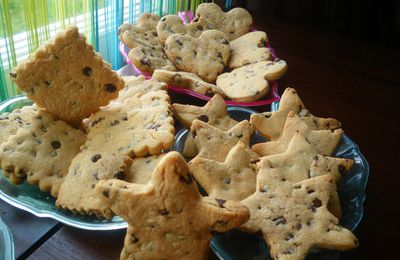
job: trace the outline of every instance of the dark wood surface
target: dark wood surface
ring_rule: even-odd
[[[400,78],[399,53],[370,45],[337,35],[329,34],[291,23],[286,23],[273,18],[255,14],[256,29],[266,31],[279,57],[287,62],[289,67],[287,74],[280,82],[280,93],[287,86],[296,88],[307,107],[316,115],[326,117],[335,117],[341,121],[346,134],[357,143],[370,164],[370,175],[366,191],[367,195],[364,218],[355,231],[360,241],[360,248],[340,254],[342,259],[387,259],[396,253],[397,247],[400,214],[398,209],[400,193],[400,174],[396,164],[400,162],[400,139],[398,133],[399,120]],[[0,208],[2,215],[13,231],[18,257],[33,259],[118,259],[123,243],[124,231],[86,231],[62,225],[48,219],[41,219],[0,202]],[[174,95],[172,100],[183,103],[190,103],[189,99]],[[213,254],[210,259],[216,259]]]

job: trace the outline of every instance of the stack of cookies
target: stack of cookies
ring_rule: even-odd
[[[173,86],[192,90],[201,94],[211,96],[217,93],[229,100],[244,102],[257,101],[268,93],[271,82],[281,78],[286,71],[287,66],[285,61],[273,58],[268,47],[268,39],[266,33],[261,31],[250,31],[252,17],[245,9],[235,8],[225,14],[218,5],[211,3],[202,3],[196,11],[196,18],[186,25],[177,15],[168,15],[161,18],[156,15],[145,14],[140,17],[135,24],[123,24],[119,29],[119,38],[130,50],[128,56],[133,65],[145,74]]]
[[[141,15],[136,25],[126,24],[120,27],[119,37],[131,50],[129,55],[133,63],[142,70],[153,74],[153,79],[147,80],[142,76],[121,77],[96,53],[76,27],[70,27],[38,50],[25,62],[17,66],[10,75],[12,79],[34,104],[0,116],[0,163],[4,176],[16,185],[25,181],[51,193],[60,209],[107,219],[119,215],[129,223],[120,259],[204,259],[207,255],[212,234],[238,228],[250,232],[262,232],[273,258],[302,259],[314,247],[344,250],[356,247],[358,242],[352,233],[339,225],[341,213],[336,183],[352,166],[352,160],[330,157],[344,134],[337,119],[314,117],[305,107],[294,89],[286,88],[278,111],[252,115],[250,119],[239,122],[229,117],[224,100],[225,95],[233,100],[250,101],[263,97],[268,88],[268,80],[278,79],[286,69],[285,61],[270,61],[270,53],[265,46],[267,39],[264,32],[248,32],[252,19],[246,10],[238,8],[224,14],[216,4],[201,4],[196,12],[197,18],[186,26],[177,16],[158,17],[150,14]],[[194,89],[205,94],[211,92],[216,95],[203,107],[170,103],[166,83]],[[190,131],[182,155],[175,151],[167,152],[174,142],[174,116]],[[249,146],[250,139],[256,130],[270,141]],[[198,188],[199,184],[208,195],[202,197]],[[228,68],[233,70],[222,74]]]
[[[304,259],[312,248],[317,247],[338,250],[347,250],[358,246],[357,239],[350,230],[340,226],[341,210],[339,197],[335,185],[352,166],[354,162],[349,159],[330,157],[341,140],[343,133],[340,122],[331,118],[318,118],[308,111],[293,88],[287,88],[283,94],[278,112],[252,114],[250,122],[246,120],[238,122],[230,118],[222,98],[216,94],[204,107],[176,104],[172,105],[177,118],[189,131],[185,143],[184,154],[194,158],[189,161],[189,171],[209,196],[222,200],[231,200],[243,203],[250,210],[250,219],[239,228],[244,231],[254,233],[261,232],[263,237],[269,248],[271,256],[275,259]],[[249,140],[255,130],[270,141],[263,143],[258,143],[249,148]]]

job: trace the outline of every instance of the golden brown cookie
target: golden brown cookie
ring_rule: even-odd
[[[250,138],[254,131],[254,130],[247,120],[244,120],[228,130],[224,131],[202,121],[198,120],[194,120],[191,127],[191,130],[194,141],[198,150],[198,157],[206,158],[221,162],[225,161],[226,157],[231,149],[240,141],[246,146],[246,149],[249,153],[251,159],[258,159],[259,156],[248,148]]]
[[[330,156],[334,151],[341,140],[343,133],[343,129],[329,130],[314,130],[308,126],[306,122],[294,112],[289,112],[287,117],[283,131],[281,137],[275,141],[271,141],[263,143],[259,143],[252,146],[252,149],[261,156],[264,156],[282,153],[285,152],[291,140],[296,133],[301,133],[310,144],[313,145],[317,152],[322,155],[326,156]]]
[[[86,141],[86,135],[83,131],[75,129],[70,126],[63,121],[54,119],[51,115],[43,110],[36,110],[31,118],[28,124],[21,128],[5,142],[0,147],[0,162],[5,176],[10,178],[16,184],[21,183],[25,178],[29,184],[38,185],[41,190],[51,192],[52,196],[57,197],[60,186],[68,172],[68,168],[73,158],[78,154],[80,146]]]
[[[286,88],[281,98],[278,111],[274,112],[268,112],[251,115],[251,122],[259,133],[264,136],[273,141],[277,140],[281,137],[288,113],[292,111],[302,118],[309,127],[314,130],[334,130],[340,128],[341,126],[340,122],[332,118],[320,118],[312,115],[305,107],[298,95],[296,90],[292,88]]]
[[[158,164],[165,155],[166,154],[162,154],[158,155],[155,155],[143,157],[138,157],[133,159],[133,162],[130,168],[130,173],[125,180],[126,181],[130,183],[134,183],[143,184],[147,183],[151,178],[152,173],[157,166]]]
[[[246,199],[242,201],[250,210],[250,220],[242,226],[243,229],[252,232],[257,232],[261,231],[264,239],[268,245],[271,257],[275,259],[304,259],[310,250],[315,247],[325,248],[335,250],[346,250],[354,248],[358,246],[358,241],[351,231],[341,226],[337,218],[328,211],[327,207],[331,192],[336,192],[336,187],[332,176],[328,175],[320,176],[302,181],[294,184],[290,182],[283,180],[279,172],[273,173],[269,172],[270,168],[266,167],[261,169],[257,176],[257,189],[255,193]]]
[[[233,69],[246,65],[257,62],[270,60],[270,51],[267,47],[268,38],[265,32],[261,31],[253,31],[255,32],[250,32],[230,42],[230,46],[231,52],[230,58],[228,62],[228,66]]]
[[[81,34],[79,34],[77,27],[69,27],[62,33],[58,34],[55,38],[51,40],[43,47],[39,49],[24,62],[18,65],[10,74],[11,78],[18,86],[21,90],[26,92],[29,99],[33,100],[38,106],[44,108],[59,119],[63,120],[75,126],[79,126],[83,119],[98,111],[100,107],[108,104],[110,100],[118,97],[118,91],[124,87],[124,82],[119,77],[116,72],[112,70],[109,64],[104,61],[100,55],[94,51],[92,46],[86,43],[86,38]]]
[[[219,162],[212,159],[197,157],[189,162],[189,169],[191,173],[208,194],[209,197],[220,198],[227,200],[239,201],[244,199],[255,192],[256,184],[256,176],[255,165],[253,164],[247,149],[243,143],[239,142],[229,152],[224,162]]]
[[[101,181],[95,186],[98,196],[111,205],[112,210],[128,222],[128,228],[123,249],[121,253],[121,259],[205,259],[208,253],[209,243],[214,232],[224,232],[239,226],[249,218],[249,213],[247,208],[237,202],[229,201],[207,197],[202,198],[195,183],[190,175],[184,158],[176,152],[169,152],[160,162],[154,171],[148,184],[132,184],[118,180]]]
[[[174,34],[168,37],[165,44],[165,52],[167,56],[175,65],[180,70],[197,74],[200,77],[204,80],[210,83],[214,82],[219,74],[224,70],[230,55],[229,41],[227,40],[226,36],[223,32],[216,30],[207,30],[201,34],[199,38],[194,38],[190,35]]]

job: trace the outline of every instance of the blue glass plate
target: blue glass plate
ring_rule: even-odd
[[[5,224],[0,216],[0,259],[15,259],[14,252],[14,246],[12,234],[9,228],[6,223]]]
[[[333,155],[337,157],[353,159],[355,163],[351,170],[343,176],[342,180],[338,184],[338,192],[340,197],[342,210],[342,218],[339,224],[353,231],[361,221],[363,214],[363,203],[366,197],[365,190],[369,173],[369,167],[365,158],[361,153],[357,145],[348,137],[344,135],[340,144]],[[211,242],[211,247],[215,254],[221,259],[227,260],[242,259],[270,259],[267,247],[263,239],[254,234],[246,233],[238,230],[235,230],[214,236]],[[320,259],[329,260],[338,259],[340,252],[318,249],[314,249],[306,259]],[[231,117],[239,121],[249,118],[255,111],[247,108],[237,107],[228,107],[228,111]],[[188,131],[183,129],[176,134],[175,144],[173,149],[179,152],[183,152],[183,147]],[[267,140],[256,133],[251,140],[251,144]],[[279,104],[272,104],[271,110],[276,111]]]
[[[127,223],[123,219],[116,217],[109,221],[107,220],[101,220],[93,217],[74,214],[66,210],[60,209],[55,206],[55,199],[47,192],[43,192],[36,186],[30,185],[25,182],[20,185],[15,185],[9,182],[3,175],[0,169],[0,199],[16,207],[29,212],[39,217],[48,217],[56,220],[68,225],[83,229],[94,230],[107,230],[122,229],[127,227]],[[0,103],[0,114],[12,111],[16,109],[33,103],[24,96],[18,96]]]

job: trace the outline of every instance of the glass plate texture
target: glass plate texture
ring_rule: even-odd
[[[83,229],[94,230],[107,230],[122,229],[127,227],[127,223],[123,219],[116,217],[109,221],[107,220],[101,220],[94,217],[84,216],[78,215],[62,209],[57,208],[55,205],[55,199],[49,194],[51,193],[41,191],[37,186],[30,185],[25,182],[20,185],[15,185],[9,182],[3,175],[0,169],[0,199],[16,207],[29,212],[39,217],[48,217],[56,220],[68,225]],[[33,103],[24,96],[18,96],[0,103],[0,114],[7,112],[10,112],[15,109],[32,104]]]
[[[12,234],[7,224],[3,221],[1,217],[0,218],[0,259],[15,259],[14,252],[14,244]]]
[[[354,159],[355,163],[350,171],[344,175],[342,179],[338,184],[338,191],[340,198],[343,216],[339,224],[353,231],[361,221],[363,214],[363,203],[366,197],[365,190],[369,174],[369,168],[368,163],[356,144],[348,137],[344,135],[340,144],[334,153],[334,157]],[[242,259],[271,259],[268,253],[268,249],[263,239],[256,235],[247,233],[237,230],[232,231],[214,236],[211,242],[211,247],[215,254],[221,259],[227,260]],[[306,259],[320,259],[329,260],[338,259],[340,252],[320,249],[314,249]],[[256,111],[247,108],[235,107],[228,107],[228,111],[231,117],[239,121],[245,119],[249,119],[251,114]],[[173,149],[182,153],[184,143],[188,132],[185,128],[176,134],[176,138]],[[256,133],[251,140],[251,144],[267,141]],[[278,103],[272,106],[273,111],[277,111]]]

